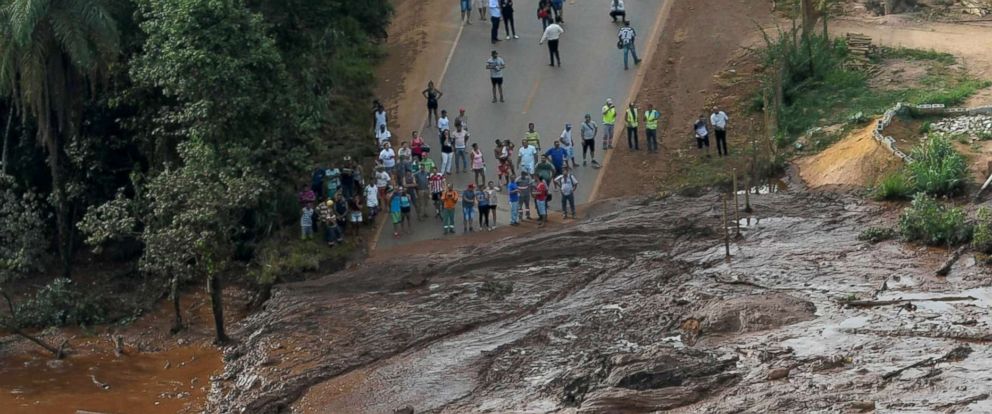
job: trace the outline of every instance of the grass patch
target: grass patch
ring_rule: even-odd
[[[323,243],[319,233],[312,240],[303,240],[287,229],[268,239],[258,248],[255,263],[257,267],[252,273],[255,282],[260,285],[271,285],[280,280],[301,278],[305,274],[320,271],[329,273],[338,269],[322,269],[321,264],[329,261],[335,263],[345,263],[354,250],[355,246],[352,241],[347,241],[332,248]]]
[[[977,212],[977,219],[973,232],[972,245],[974,249],[980,253],[987,255],[992,254],[992,211],[987,207],[980,207]]]
[[[882,56],[887,59],[902,59],[918,61],[932,61],[942,63],[946,65],[952,65],[956,63],[956,59],[954,55],[948,53],[940,52],[933,50],[928,50],[905,48],[900,48],[882,47],[881,52]]]
[[[952,196],[960,194],[963,190],[968,176],[967,164],[963,156],[955,150],[953,145],[947,137],[941,134],[936,134],[912,149],[911,154],[913,161],[907,165],[907,172],[915,185],[917,191],[938,196]]]
[[[861,232],[858,237],[858,240],[862,241],[866,241],[872,244],[891,239],[895,237],[897,233],[893,229],[878,227],[869,227]]]
[[[915,187],[910,179],[902,172],[897,172],[882,178],[877,184],[872,193],[873,198],[877,200],[902,200],[910,198],[915,191]]]
[[[905,240],[933,246],[949,246],[968,242],[972,235],[972,227],[967,223],[964,211],[958,208],[945,206],[932,197],[919,192],[914,198],[911,205],[904,210],[899,219],[899,233]]]

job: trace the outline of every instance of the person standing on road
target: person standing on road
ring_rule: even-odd
[[[587,153],[591,159],[594,167],[598,167],[599,165],[595,158],[595,139],[598,129],[598,125],[591,120],[591,115],[587,113],[584,117],[584,121],[580,127],[580,135],[582,139],[582,150],[583,166],[587,166]]]
[[[555,141],[554,146],[545,152],[545,157],[549,158],[553,167],[553,175],[547,176],[547,177],[542,174],[542,164],[539,164],[537,168],[539,175],[548,182],[556,176],[561,174],[565,165],[567,164],[567,152],[561,145],[560,141]]]
[[[710,158],[710,149],[709,134],[705,117],[706,116],[701,114],[697,120],[693,125],[693,130],[696,140],[698,149],[702,150],[705,145],[706,152],[706,156]]]
[[[446,182],[444,175],[439,172],[437,168],[433,168],[432,172],[428,178],[428,184],[431,197],[435,210],[435,217],[439,219],[442,218],[442,203],[441,198],[444,191]]]
[[[438,120],[438,101],[444,95],[440,90],[435,88],[433,81],[429,81],[427,89],[423,90],[422,94],[427,101],[428,119],[428,125],[434,125]],[[431,116],[433,116],[433,120],[432,122]]]
[[[506,66],[504,59],[498,55],[497,50],[491,50],[491,58],[487,60],[486,68],[490,71],[490,75],[492,87],[492,101],[493,103],[497,102],[497,88],[499,92],[499,101],[504,102],[503,93],[503,70]]]
[[[490,201],[489,196],[484,185],[477,188],[476,195],[478,212],[479,216],[478,216],[480,231],[485,230],[491,230],[489,220],[489,215]]]
[[[500,41],[499,36],[499,28],[502,17],[502,11],[500,3],[500,0],[488,0],[488,5],[491,24],[491,43],[494,45]]]
[[[467,24],[471,25],[472,0],[460,0],[461,12],[461,20]]]
[[[416,163],[417,169],[414,174],[416,185],[414,202],[415,200],[415,206],[418,216],[418,220],[422,220],[427,217],[427,208],[425,207],[429,186],[428,179],[431,173],[435,168],[432,161],[431,166],[427,167],[423,161]]]
[[[563,17],[562,13],[564,0],[550,0],[551,6],[552,11],[554,12],[555,18],[558,23],[563,23]]]
[[[463,233],[474,231],[473,225],[474,213],[477,203],[477,199],[475,191],[475,185],[470,183],[462,194],[461,194],[463,214]]]
[[[576,165],[574,157],[574,142],[572,138],[572,126],[570,123],[566,123],[562,132],[559,138],[562,146],[566,153],[565,158],[565,165],[569,165],[574,168]]]
[[[543,44],[546,40],[548,43],[548,48],[550,59],[550,66],[555,66],[555,61],[557,58],[558,67],[561,67],[561,61],[559,51],[559,40],[561,35],[564,31],[560,25],[561,21],[561,17],[555,18],[555,23],[548,25],[544,32],[540,41],[539,40],[539,45]]]
[[[557,169],[552,162],[550,162],[547,155],[544,155],[541,162],[537,165],[536,169],[536,173],[538,180],[545,183],[550,184],[554,176]],[[554,147],[548,151],[554,150]]]
[[[408,198],[409,203],[407,209],[408,210],[412,207],[419,220],[422,220],[421,215],[421,210],[419,206],[417,190],[417,183],[416,178],[412,172],[408,171],[404,173],[401,183],[401,187],[404,191],[403,196]],[[408,214],[405,218],[409,218]]]
[[[631,101],[625,112],[625,122],[629,150],[639,150],[638,125],[639,114],[635,102]]]
[[[617,115],[617,111],[611,98],[608,98],[605,104],[602,108],[602,122],[604,127],[603,141],[602,150],[613,149],[613,143],[614,127]]]
[[[443,145],[443,137],[445,131],[450,131],[450,123],[447,114],[447,110],[441,110],[441,117],[437,121],[437,125],[439,138],[441,142],[441,145]]]
[[[444,175],[450,175],[453,162],[453,152],[454,152],[452,140],[448,130],[443,130],[442,135],[441,154],[442,158],[441,171]]]
[[[517,39],[520,37],[516,35],[515,28],[514,15],[513,0],[501,0],[500,4],[504,27],[506,34],[506,40],[511,40],[511,30],[512,32],[512,38]]]
[[[538,180],[535,186],[534,193],[533,192],[538,218],[538,226],[541,227],[545,225],[547,214],[548,185],[542,180]]]
[[[467,171],[468,165],[466,150],[467,148],[467,143],[470,138],[468,131],[464,129],[461,123],[456,120],[455,125],[455,131],[451,133],[451,140],[453,141],[455,153],[455,161],[454,159],[456,173]]]
[[[443,234],[455,233],[455,227],[454,223],[455,209],[459,201],[459,195],[457,191],[455,191],[452,184],[448,183],[446,186],[446,190],[441,195],[442,210]]]
[[[538,19],[542,21],[542,30],[544,30],[553,22],[552,17],[551,6],[549,0],[539,0],[538,5],[537,11],[537,15]]]
[[[459,112],[458,116],[454,119],[455,124],[460,124],[463,130],[469,131],[468,117],[464,108],[459,108]]]
[[[541,148],[540,133],[536,132],[534,123],[528,123],[528,130],[525,134],[525,141],[535,148],[537,152],[540,152]]]
[[[400,147],[397,151],[397,160],[398,174],[403,174],[408,171],[412,171],[413,155],[412,150],[406,141],[402,141]]]
[[[521,172],[521,175],[517,178],[516,182],[520,199],[520,207],[524,213],[524,217],[529,220],[531,219],[531,203],[530,203],[532,196],[533,181],[530,174],[526,172]]]
[[[386,124],[381,124],[379,128],[376,133],[376,141],[378,148],[382,148],[384,143],[390,142],[391,136],[391,132],[387,128]]]
[[[377,100],[373,101],[374,112],[373,110],[374,120],[374,132],[378,132],[381,126],[387,126],[387,115],[384,106]]]
[[[477,186],[481,187],[485,185],[486,181],[485,174],[485,163],[483,154],[477,143],[473,143],[472,146],[471,157],[472,161],[471,164],[474,175],[474,180]]]
[[[379,159],[384,169],[387,173],[392,174],[395,168],[396,162],[396,155],[389,142],[385,142],[383,145],[383,149],[381,150],[379,155]]]
[[[490,202],[489,213],[491,217],[490,220],[490,230],[495,230],[497,227],[497,217],[498,199],[500,188],[492,180],[487,183],[486,191]]]
[[[378,187],[373,182],[373,180],[369,180],[368,184],[364,190],[364,195],[368,211],[369,223],[374,222],[377,216],[379,210],[380,202]]]
[[[420,160],[429,159],[427,152],[429,152],[429,146],[427,145],[418,131],[413,131],[412,134],[411,144],[411,149],[412,155]]]
[[[571,171],[570,167],[565,167],[562,174],[557,176],[554,180],[554,185],[559,190],[562,197],[561,203],[563,214],[563,218],[568,219],[569,205],[573,220],[576,218],[576,214],[574,193],[577,189],[578,181]]]
[[[478,9],[481,21],[485,21],[487,8],[488,3],[484,2],[487,0],[473,0],[474,2],[478,2]]]
[[[624,5],[623,0],[611,0],[610,11],[609,15],[614,23],[617,21],[617,16],[621,17],[621,22],[626,22],[626,14]]]
[[[660,117],[660,113],[654,108],[653,104],[648,104],[648,110],[644,113],[647,147],[648,151],[652,153],[657,153],[658,151],[657,131],[658,127],[658,121]]]
[[[639,64],[641,60],[637,56],[635,44],[636,33],[634,29],[630,26],[630,22],[625,20],[624,25],[618,32],[618,38],[623,50],[624,64],[625,70],[628,70],[628,55],[632,55],[635,65]]]
[[[533,174],[534,172],[538,150],[527,141],[529,140],[525,139],[521,142],[522,146],[518,152],[518,166],[521,171],[526,173]]]
[[[510,205],[510,225],[515,226],[519,225],[520,215],[520,192],[515,177],[510,177],[507,185],[508,197]]]
[[[718,151],[718,155],[723,156],[729,156],[729,153],[727,149],[726,136],[726,129],[729,119],[726,113],[717,107],[713,107],[712,113],[710,116],[710,121],[715,133],[716,144]]]
[[[396,240],[400,238],[400,232],[402,229],[403,215],[402,210],[401,189],[397,188],[389,191],[388,196],[390,211],[390,216],[393,226],[394,233],[393,236]]]

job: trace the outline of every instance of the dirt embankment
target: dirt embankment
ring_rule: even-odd
[[[717,196],[615,202],[600,216],[571,227],[430,256],[396,258],[310,282],[280,287],[266,310],[247,319],[237,334],[244,341],[227,351],[227,370],[213,388],[212,411],[271,413],[291,407],[298,412],[375,413],[410,407],[419,412],[543,412],[567,409],[579,412],[693,412],[841,410],[855,403],[893,410],[934,410],[983,403],[975,384],[992,378],[982,367],[992,363],[992,352],[976,347],[965,362],[939,358],[965,340],[984,340],[990,322],[988,272],[969,258],[962,259],[946,280],[930,276],[944,254],[891,242],[871,246],[856,240],[861,228],[894,220],[881,206],[840,196],[779,193],[752,197],[755,214],[741,219],[742,237],[730,243],[732,258],[725,261]],[[839,299],[898,299],[913,299],[912,311],[899,303],[844,308]],[[964,297],[952,302],[931,301],[938,296]],[[935,358],[904,371],[896,370],[930,358]]]
[[[874,185],[880,178],[901,168],[904,164],[872,136],[877,123],[873,122],[866,127],[855,131],[820,153],[796,160],[794,164],[805,184],[812,188],[828,186],[838,186],[861,187]]]

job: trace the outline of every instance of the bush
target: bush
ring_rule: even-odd
[[[932,197],[919,192],[914,198],[910,207],[906,208],[899,219],[899,231],[903,239],[928,245],[937,246],[954,245],[967,242],[971,238],[972,228],[966,221],[965,213],[959,208],[949,208],[940,203]]]
[[[891,239],[895,237],[896,233],[893,229],[878,227],[869,227],[861,232],[858,237],[858,240],[862,241],[866,241],[872,244],[878,243],[882,241]]]
[[[900,200],[910,198],[914,192],[914,187],[912,182],[903,172],[897,172],[882,178],[877,184],[872,196],[877,200]]]
[[[913,161],[906,167],[918,191],[937,196],[953,196],[959,194],[964,188],[968,174],[967,167],[965,160],[954,148],[950,140],[944,134],[936,134],[912,149],[911,153]]]
[[[24,327],[37,327],[77,325],[89,325],[106,322],[105,310],[98,304],[104,299],[93,295],[85,295],[76,288],[70,279],[62,278],[57,278],[37,292],[33,298],[17,306],[16,313],[17,325]]]
[[[986,207],[978,208],[977,215],[977,222],[974,228],[972,242],[974,249],[981,253],[988,254],[992,254],[992,210]]]

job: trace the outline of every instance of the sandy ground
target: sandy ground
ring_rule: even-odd
[[[794,161],[802,180],[811,188],[836,185],[861,187],[872,185],[880,178],[891,172],[896,171],[902,166],[902,162],[875,140],[872,135],[875,125],[875,121],[866,127],[855,131],[820,153]]]

